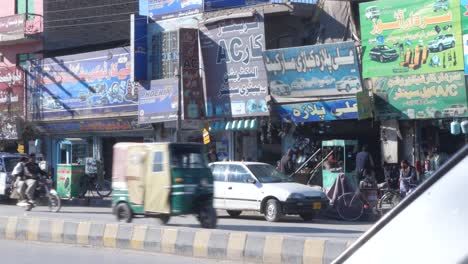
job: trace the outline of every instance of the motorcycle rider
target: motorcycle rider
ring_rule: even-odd
[[[33,153],[29,155],[29,159],[27,163],[26,163],[24,167],[25,182],[27,187],[26,190],[26,196],[28,199],[28,203],[32,205],[34,205],[35,204],[34,195],[37,183],[37,179],[39,175],[39,174],[44,175],[46,175],[46,173],[40,169],[39,165],[36,162],[36,157],[34,153]]]
[[[412,166],[408,164],[410,163],[406,160],[402,160],[401,162],[400,179],[400,194],[401,198],[404,198],[410,190],[411,188],[411,184],[415,184],[417,180],[416,175],[416,169]]]
[[[15,177],[14,186],[18,200],[17,206],[22,206],[27,204],[27,202],[25,198],[25,183],[24,168],[25,164],[28,160],[29,159],[25,157],[21,157],[19,161],[14,168],[12,172],[12,176]]]

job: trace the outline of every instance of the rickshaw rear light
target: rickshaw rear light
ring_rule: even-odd
[[[175,178],[175,182],[178,183],[180,183],[184,181],[184,179],[182,178]]]

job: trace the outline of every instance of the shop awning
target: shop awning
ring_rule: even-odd
[[[210,124],[209,130],[210,132],[217,131],[233,131],[252,130],[256,130],[258,126],[258,122],[257,119],[245,119],[247,120],[243,120],[221,121],[216,121]]]

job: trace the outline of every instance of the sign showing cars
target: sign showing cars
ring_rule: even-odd
[[[335,95],[347,95],[354,94],[362,90],[361,82],[355,47],[353,42],[338,43],[297,47],[264,51],[263,55],[269,83],[270,94],[279,102],[287,102],[291,98],[300,98],[306,100],[316,97]]]
[[[468,74],[468,0],[460,0],[461,4],[461,15],[463,42],[464,56],[464,60],[465,74]]]
[[[382,0],[360,4],[362,45],[363,49],[362,61],[364,78],[387,76],[405,75],[454,71],[463,69],[462,56],[462,41],[460,24],[460,0],[425,0],[403,1]]]
[[[400,76],[373,78],[372,83],[375,95],[374,99],[376,116],[380,119],[426,119],[450,117],[464,117],[468,116],[467,105],[467,96],[465,84],[465,78],[463,72],[436,73],[419,75]]]

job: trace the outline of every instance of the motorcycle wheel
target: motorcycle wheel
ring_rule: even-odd
[[[48,206],[50,211],[53,212],[59,212],[59,211],[61,208],[61,201],[60,197],[56,194],[49,194],[48,197]]]

